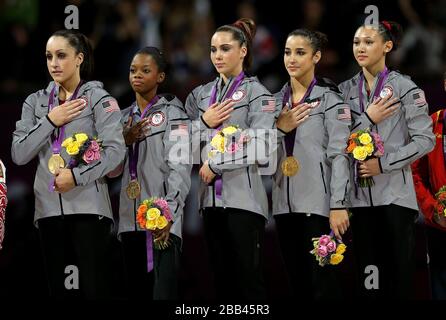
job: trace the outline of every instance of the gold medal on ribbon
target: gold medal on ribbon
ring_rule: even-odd
[[[140,194],[141,190],[140,185],[137,180],[131,180],[127,187],[126,191],[128,196],[128,198],[133,200],[137,198]]]
[[[49,158],[48,162],[48,166],[49,170],[52,174],[55,174],[56,170],[56,169],[65,167],[65,163],[64,159],[59,155],[61,154],[54,154]]]
[[[282,162],[281,167],[282,171],[284,175],[289,177],[297,174],[300,168],[299,162],[298,161],[295,157],[291,156],[289,156]]]

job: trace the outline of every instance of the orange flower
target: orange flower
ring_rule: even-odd
[[[147,205],[143,204],[141,204],[138,209],[137,212],[137,221],[139,224],[141,228],[144,228],[146,223],[146,219]]]
[[[352,153],[354,149],[356,146],[355,142],[353,141],[351,141],[346,151],[348,153]]]
[[[350,139],[356,139],[358,137],[358,133],[352,133],[350,137]]]

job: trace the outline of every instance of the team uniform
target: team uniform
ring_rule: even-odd
[[[65,125],[65,138],[81,132],[102,141],[101,159],[72,169],[72,173],[76,186],[68,192],[62,194],[52,191],[49,187],[53,182],[54,176],[49,172],[48,162],[53,153],[53,136],[59,134],[61,129],[56,127],[48,117],[50,100],[56,106],[63,101],[58,100],[58,86],[52,81],[46,88],[28,96],[23,105],[21,119],[17,122],[12,144],[12,160],[19,165],[26,164],[38,155],[39,161],[34,183],[35,203],[35,211],[34,220],[40,231],[52,295],[61,296],[67,293],[64,286],[66,260],[64,255],[70,255],[64,246],[71,238],[73,255],[78,256],[78,265],[80,273],[80,283],[87,297],[96,297],[103,294],[107,294],[108,286],[105,276],[108,261],[105,255],[110,239],[110,229],[113,218],[105,175],[121,162],[125,154],[125,147],[120,123],[121,113],[115,99],[104,90],[100,82],[93,81],[80,84],[77,97],[85,100],[87,105],[80,115]],[[70,160],[70,156],[62,149],[59,154],[67,164]]]
[[[414,223],[418,208],[410,165],[414,161],[431,151],[435,143],[435,138],[432,132],[432,121],[428,114],[428,107],[423,91],[407,77],[395,71],[390,71],[385,78],[382,73],[377,78],[369,96],[364,85],[360,88],[361,73],[339,85],[344,97],[344,101],[350,105],[353,119],[352,132],[368,128],[380,134],[384,144],[385,154],[378,158],[381,174],[373,177],[374,185],[367,188],[361,188],[355,184],[351,189],[351,199],[353,210],[352,227],[358,263],[359,284],[364,295],[372,297],[384,294],[402,298],[410,296],[412,288],[412,278],[414,270]],[[376,125],[361,107],[359,97],[363,97],[362,106],[370,105],[373,96],[398,97],[400,105],[396,113]],[[367,265],[377,265],[380,273],[379,290],[367,290],[363,287],[365,274],[364,270]],[[351,181],[354,181],[355,168],[352,164]],[[376,85],[382,80],[382,86]]]
[[[446,299],[446,258],[444,254],[444,245],[446,241],[446,229],[435,222],[436,208],[437,201],[435,195],[446,183],[445,146],[444,142],[446,130],[445,121],[445,110],[443,109],[431,115],[433,122],[433,129],[436,139],[436,144],[434,150],[422,158],[415,161],[412,165],[412,169],[417,198],[420,210],[424,216],[424,221],[427,227],[426,230],[429,260],[429,264],[431,289],[433,298],[441,300]]]
[[[139,291],[151,296],[150,288],[139,286],[135,283],[142,283],[143,278],[150,278],[147,273],[146,234],[136,221],[137,210],[142,201],[151,197],[161,197],[167,200],[173,219],[173,224],[170,230],[170,246],[163,250],[153,250],[154,266],[154,282],[153,299],[178,299],[177,285],[179,268],[181,245],[183,214],[185,202],[191,183],[190,173],[192,167],[190,157],[190,121],[181,102],[175,97],[171,95],[164,95],[152,105],[144,118],[149,118],[149,130],[144,139],[127,148],[133,148],[136,144],[139,149],[139,154],[136,167],[137,179],[141,186],[141,191],[137,199],[130,199],[125,189],[132,179],[129,169],[129,151],[124,160],[119,212],[120,218],[118,233],[123,242],[126,265],[130,287],[135,287],[132,294],[137,295]],[[124,127],[132,117],[132,124],[136,125],[141,119],[141,113],[136,102],[129,107],[122,111]]]
[[[339,298],[341,293],[337,284],[334,270],[329,267],[321,268],[313,256],[309,254],[313,247],[311,239],[329,233],[330,229],[328,217],[331,209],[344,209],[349,206],[349,191],[350,187],[349,170],[349,161],[345,151],[350,132],[351,118],[349,106],[345,104],[336,86],[323,79],[318,79],[315,85],[307,96],[302,99],[311,106],[311,112],[308,119],[299,126],[295,131],[294,141],[289,140],[288,144],[293,143],[292,154],[288,155],[295,157],[300,165],[300,170],[292,176],[285,175],[280,166],[287,157],[287,148],[285,138],[286,134],[278,129],[279,143],[277,154],[279,167],[277,171],[273,176],[273,191],[272,204],[282,252],[295,296],[301,296],[306,299]],[[286,83],[280,92],[275,94],[279,114],[285,104],[292,106],[289,83]]]
[[[217,176],[216,180],[208,185],[200,182],[199,201],[200,210],[203,214],[206,236],[216,279],[217,294],[223,298],[238,295],[243,298],[265,298],[266,294],[263,280],[261,251],[263,246],[264,226],[268,216],[268,205],[266,193],[263,186],[258,164],[267,162],[268,152],[263,152],[252,161],[247,160],[251,155],[246,155],[246,149],[230,154],[225,154],[221,157],[209,159],[209,167]],[[224,83],[221,77],[207,84],[198,87],[187,97],[186,110],[193,123],[193,131],[201,136],[202,145],[207,143],[216,131],[209,129],[201,116],[212,103],[212,94],[219,103],[229,98],[236,102],[230,118],[221,126],[238,125],[240,129],[249,129],[251,139],[250,143],[258,150],[268,150],[268,140],[260,130],[272,131],[274,124],[275,99],[258,81],[257,78],[245,76],[235,90],[231,92],[234,83],[241,75]],[[217,179],[221,179],[221,191],[216,185]]]

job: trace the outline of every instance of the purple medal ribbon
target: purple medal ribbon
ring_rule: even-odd
[[[137,178],[137,169],[136,171],[139,152],[139,141],[138,141],[133,145],[135,146],[129,146],[129,169],[131,180],[133,180]],[[144,119],[145,116],[150,109],[156,104],[159,99],[159,98],[156,94],[149,102],[143,111],[141,115],[140,120]]]
[[[224,101],[227,97],[231,97],[240,85],[243,80],[245,76],[244,72],[242,71],[235,79],[228,91],[222,100]],[[216,195],[218,199],[221,199],[222,193],[222,182],[221,175],[218,175],[215,179],[214,184],[216,191]],[[217,91],[218,81],[217,81],[212,90],[210,99],[208,107],[209,107],[216,102],[217,98]],[[221,124],[217,129],[216,127],[216,131],[220,130],[222,128],[223,124]]]
[[[129,146],[129,170],[131,181],[137,179],[137,165],[139,153],[139,140],[134,145]],[[153,256],[153,239],[151,231],[146,231],[146,242],[147,264],[147,273],[153,270],[154,263]],[[139,120],[143,120],[148,111],[157,103],[159,99],[158,95],[155,95],[149,102],[144,109]]]
[[[296,132],[296,128],[290,132],[286,134],[285,139],[285,147],[287,156],[293,156],[294,145]],[[308,98],[317,82],[315,78],[314,77],[309,86],[301,100],[300,100],[298,104],[301,104]],[[289,85],[284,95],[283,100],[283,106],[284,106],[289,102],[291,94],[291,89],[292,91],[291,85]],[[292,108],[292,104],[289,106]]]
[[[379,96],[383,88],[385,82],[390,72],[389,69],[385,66],[383,71],[379,73],[378,77],[378,81],[374,90],[373,94],[372,103],[375,98]],[[364,77],[364,75],[361,71],[358,87],[359,91],[358,94],[361,113],[365,111],[363,99]],[[354,174],[355,186],[355,195],[357,196],[358,187],[359,171],[359,164],[357,160],[354,160],[355,170]]]
[[[385,67],[383,71],[378,75],[378,81],[375,90],[374,90],[372,102],[373,102],[374,98],[378,97],[380,95],[381,91],[383,88],[384,83],[388,76],[390,71],[389,71],[387,67]],[[364,76],[362,72],[361,71],[359,82],[358,89],[359,87],[359,96],[360,108],[361,112],[364,112],[363,95],[364,80]]]
[[[53,155],[56,154],[60,154],[62,141],[64,136],[65,129],[65,125],[63,125],[59,127],[59,128],[57,136],[54,134],[51,135],[52,145],[52,151]],[[48,115],[55,106],[54,103],[54,98],[56,89],[56,85],[54,85],[50,93],[48,104]],[[71,101],[76,99],[79,92],[80,88],[84,82],[85,81],[81,80],[80,81],[74,92],[68,101]],[[52,192],[54,191],[54,183],[55,177],[53,176],[50,181],[49,186],[49,191]]]

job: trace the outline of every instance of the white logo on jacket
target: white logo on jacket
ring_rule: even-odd
[[[381,90],[380,95],[380,97],[383,99],[387,97],[389,98],[392,97],[393,93],[393,91],[392,87],[388,86],[386,86]]]
[[[245,97],[246,93],[242,90],[236,90],[238,91],[234,92],[231,98],[232,100],[236,102],[240,101]]]
[[[159,126],[164,122],[165,118],[165,116],[163,112],[159,111],[152,114],[149,119],[149,124],[153,126]]]

